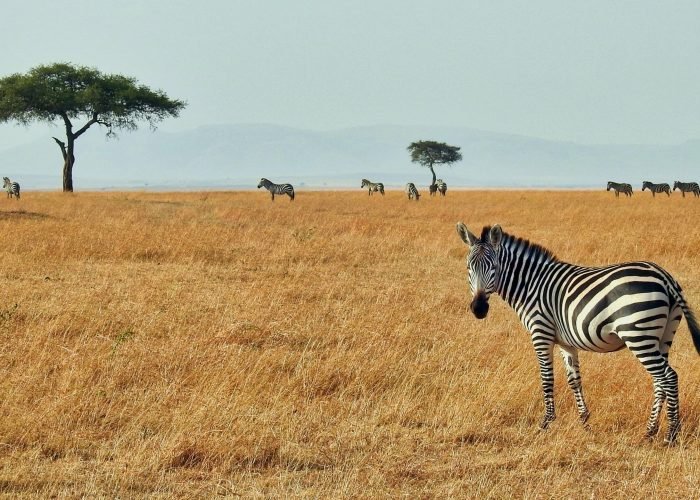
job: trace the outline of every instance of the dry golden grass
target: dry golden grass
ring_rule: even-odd
[[[267,192],[191,193],[25,193],[21,201],[2,200],[0,335],[0,492],[10,496],[117,496],[208,497],[216,495],[353,497],[601,497],[696,496],[700,488],[700,363],[683,322],[670,356],[679,374],[683,428],[676,448],[642,440],[651,399],[651,380],[629,352],[581,355],[584,386],[592,413],[590,433],[580,427],[560,361],[556,365],[557,420],[546,434],[536,430],[542,410],[537,364],[529,340],[513,311],[495,296],[488,319],[479,322],[469,312],[463,246],[454,227],[462,219],[473,230],[498,221],[506,231],[546,245],[564,260],[590,265],[637,259],[656,260],[683,284],[688,300],[700,310],[700,272],[698,266],[700,202],[692,197],[636,195],[628,200],[604,192],[450,191],[447,197],[408,202],[400,191],[370,198],[359,189],[351,192],[299,192],[295,203],[282,198],[271,204]]]

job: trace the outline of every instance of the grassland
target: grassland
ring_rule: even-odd
[[[0,492],[9,497],[88,496],[128,497],[295,496],[330,497],[590,497],[599,498],[694,497],[700,489],[700,362],[682,322],[670,357],[679,374],[683,428],[677,447],[642,440],[651,397],[651,380],[629,352],[581,355],[583,379],[592,416],[588,433],[580,427],[559,359],[555,360],[558,419],[545,434],[536,430],[542,410],[537,364],[528,339],[513,312],[496,296],[487,319],[479,322],[469,313],[464,246],[454,230],[459,219],[474,229],[498,221],[505,230],[545,245],[564,260],[592,265],[639,259],[658,261],[680,281],[690,302],[700,311],[700,200],[637,193],[629,200],[604,192],[450,191],[447,197],[408,202],[400,192],[370,198],[360,189],[352,192],[299,192],[294,203],[280,198],[272,204],[265,192],[193,193],[24,193],[22,200],[1,202],[0,389]]]

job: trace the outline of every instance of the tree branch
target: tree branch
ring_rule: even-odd
[[[81,135],[87,130],[94,124],[99,123],[98,118],[98,114],[94,111],[92,118],[81,128],[72,136],[75,138],[77,138]]]
[[[65,161],[67,157],[67,153],[66,149],[65,144],[64,142],[55,137],[53,137],[53,138],[59,146],[61,150],[64,160]]]

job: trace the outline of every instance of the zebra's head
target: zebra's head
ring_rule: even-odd
[[[362,179],[361,182],[361,187],[364,188],[364,187],[369,185],[370,183],[370,181],[366,179]]]
[[[649,188],[651,191],[651,182],[647,181],[643,181],[643,185],[642,190],[643,191],[647,188]]]
[[[265,178],[261,178],[257,186],[258,189],[262,187],[267,183],[269,183],[269,181]]]
[[[679,181],[674,181],[673,191],[675,191],[677,188],[680,189],[679,183],[680,185]]]
[[[3,187],[6,187],[12,183],[8,177],[3,177],[3,181],[4,181]]]
[[[612,181],[609,181],[607,185],[607,191],[611,191],[610,190],[612,186]]]
[[[488,301],[491,294],[495,292],[500,270],[499,266],[498,255],[503,234],[501,227],[497,225],[483,227],[480,239],[472,234],[463,223],[459,222],[457,226],[457,231],[463,241],[471,248],[467,258],[467,262],[469,282],[473,298],[469,308],[478,319],[484,319],[488,313],[489,307]]]

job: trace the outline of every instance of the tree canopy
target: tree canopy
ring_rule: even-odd
[[[411,161],[419,164],[430,169],[432,174],[432,184],[434,185],[436,181],[436,176],[433,166],[444,164],[448,165],[462,160],[462,156],[460,152],[460,147],[456,146],[452,146],[445,143],[434,141],[417,141],[410,144],[407,148],[411,155]]]
[[[61,123],[65,126],[66,142],[53,138],[60,147],[64,162],[63,177],[63,191],[73,191],[72,170],[75,162],[74,141],[94,125],[105,127],[107,137],[115,136],[118,130],[136,130],[139,122],[146,121],[153,130],[157,124],[168,117],[177,117],[187,104],[183,101],[169,98],[162,90],[152,90],[146,86],[139,84],[135,78],[114,74],[104,74],[96,69],[64,63],[33,67],[25,74],[14,74],[0,79],[0,123],[12,121],[25,125],[35,122]],[[80,127],[74,132],[73,121],[83,120]]]

